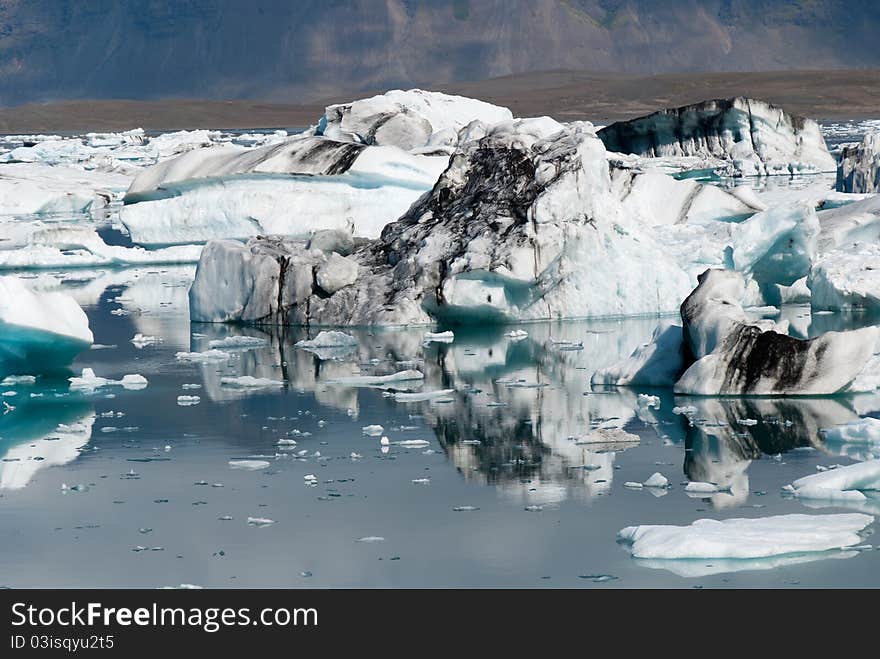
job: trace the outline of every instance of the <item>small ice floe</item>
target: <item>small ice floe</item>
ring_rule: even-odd
[[[264,469],[270,466],[270,462],[264,460],[246,459],[236,459],[228,461],[229,467],[234,469],[249,470],[259,470]]]
[[[381,436],[384,431],[383,425],[374,424],[362,427],[362,434],[369,436]]]
[[[416,370],[405,370],[390,374],[379,376],[369,376],[365,375],[351,376],[339,378],[328,381],[328,384],[332,384],[355,387],[364,386],[380,386],[393,383],[424,380],[424,374]]]
[[[251,526],[262,527],[268,526],[277,523],[273,520],[268,518],[254,517],[247,517],[247,524]]]
[[[437,342],[440,343],[452,343],[454,340],[454,333],[451,331],[445,331],[436,333],[430,332],[425,333],[424,338],[425,343]]]
[[[468,505],[459,506],[453,507],[452,511],[459,512],[467,512],[478,511],[479,507]]]
[[[387,539],[381,536],[367,536],[356,539],[355,542],[366,543],[372,543],[383,542]]]
[[[880,490],[880,460],[871,460],[846,466],[841,466],[803,477],[784,487],[783,491],[803,499],[825,500],[842,502],[859,503],[866,501],[865,491]]]
[[[587,575],[578,575],[578,578],[591,581],[595,583],[604,583],[617,580],[620,578],[613,575],[605,574],[589,574]]]
[[[285,382],[268,378],[259,378],[246,375],[247,376],[227,377],[221,377],[221,385],[229,387],[244,388],[266,388],[283,387]]]
[[[296,440],[285,438],[281,438],[277,440],[276,445],[281,446],[294,446],[297,444]]]
[[[318,478],[313,474],[308,474],[304,476],[304,483],[308,485],[315,486],[318,484]]]
[[[646,487],[653,488],[667,488],[669,485],[668,479],[664,475],[659,472],[655,472],[642,484]]]
[[[688,559],[748,559],[772,557],[804,552],[825,552],[859,545],[864,541],[860,533],[873,522],[873,516],[858,513],[817,515],[792,514],[748,519],[738,518],[722,520],[700,519],[687,526],[659,525],[629,526],[618,533],[618,541],[627,544],[632,556],[637,558],[677,560]]]
[[[360,454],[356,452],[351,452],[349,456],[351,460],[357,460],[362,458],[363,456]]]
[[[523,330],[519,329],[507,331],[504,335],[505,337],[514,341],[523,340],[529,336],[527,332]]]
[[[230,353],[215,349],[202,352],[177,352],[175,356],[177,360],[199,363],[225,361],[231,358]]]
[[[535,504],[531,504],[533,505],[528,505],[524,507],[524,510],[530,512],[541,512],[544,510],[544,506]]]
[[[755,426],[758,424],[758,420],[748,418],[746,419],[737,419],[737,424],[748,427]]]
[[[624,483],[624,487],[631,489],[643,489],[644,485],[643,484],[639,482],[630,481]]]
[[[201,384],[193,383],[185,383],[180,386],[184,390],[194,390],[201,389],[202,385]]]
[[[93,391],[99,388],[109,386],[120,386],[128,390],[140,390],[148,387],[148,380],[143,376],[139,374],[130,374],[126,375],[120,380],[114,380],[96,376],[92,368],[84,368],[80,377],[73,377],[69,378],[70,386],[71,389],[83,391]]]
[[[651,408],[659,410],[661,403],[660,397],[646,394],[638,394],[638,406],[645,408]]]
[[[386,436],[382,436],[380,440],[380,445],[384,447],[387,447],[391,444],[390,439]]]
[[[684,489],[685,493],[702,494],[706,494],[717,493],[722,491],[717,484],[713,483],[693,481],[687,484]]]
[[[11,375],[6,377],[0,382],[0,386],[5,387],[21,385],[32,385],[36,383],[36,377],[32,375]]]
[[[137,349],[142,349],[149,346],[157,344],[162,342],[162,338],[158,337],[136,333],[130,341]]]
[[[412,479],[412,484],[419,485],[426,485],[430,484],[430,478],[415,478],[417,479]]]
[[[434,400],[448,397],[455,393],[455,389],[445,389],[433,391],[412,393],[402,392],[396,392],[392,395],[395,402],[418,402]]]
[[[264,338],[241,335],[226,337],[222,339],[209,340],[209,348],[214,349],[221,349],[228,350],[232,349],[239,350],[263,347],[269,344],[268,340]]]
[[[689,416],[697,413],[697,408],[694,406],[677,406],[672,408],[672,414]]]
[[[401,440],[394,442],[395,445],[406,448],[424,448],[430,445],[430,441],[424,440],[414,439],[416,440]]]
[[[574,439],[577,445],[585,445],[624,444],[632,444],[641,442],[639,436],[625,431],[619,428],[596,428]]]
[[[177,397],[177,406],[193,406],[199,404],[201,400],[199,396],[186,395],[182,395]]]
[[[839,443],[872,444],[880,444],[880,419],[870,417],[866,417],[846,424],[823,429],[820,431],[827,442]]]
[[[355,337],[340,331],[321,331],[315,338],[308,340],[301,340],[295,343],[295,347],[308,350],[313,350],[323,348],[329,348],[358,347],[358,341]]]

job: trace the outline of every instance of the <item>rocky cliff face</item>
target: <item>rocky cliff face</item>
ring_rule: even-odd
[[[7,0],[0,4],[0,105],[65,98],[241,97],[297,101],[336,93],[477,79],[529,71],[564,69],[650,73],[677,71],[731,71],[880,66],[875,36],[880,26],[880,6],[872,0],[818,0],[782,3],[759,0],[305,0],[194,0],[184,3],[167,0]]]

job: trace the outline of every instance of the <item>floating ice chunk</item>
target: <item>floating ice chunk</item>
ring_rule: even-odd
[[[356,542],[367,543],[371,543],[384,542],[385,538],[381,536],[366,536],[357,539]]]
[[[235,377],[221,377],[221,385],[240,388],[266,388],[283,387],[285,382],[268,378],[259,378],[252,376],[239,376]]]
[[[476,507],[471,505],[463,505],[461,506],[455,506],[452,510],[456,512],[469,512],[478,511],[480,507]]]
[[[661,402],[660,397],[646,394],[639,394],[637,400],[640,407],[658,409],[660,409]]]
[[[247,524],[252,526],[263,527],[271,525],[277,522],[274,520],[268,518],[252,517],[247,517]]]
[[[754,426],[758,424],[758,421],[754,419],[737,419],[737,423],[740,425],[748,427]]]
[[[193,406],[199,404],[201,399],[197,396],[182,395],[177,397],[177,405],[182,406]]]
[[[370,425],[362,427],[362,434],[369,436],[381,436],[384,431],[384,429],[381,425],[375,424],[374,425]]]
[[[424,448],[430,445],[430,442],[423,440],[400,440],[393,443],[396,445],[407,448]]]
[[[120,380],[114,380],[96,376],[92,368],[83,368],[81,376],[68,378],[70,384],[70,388],[75,390],[92,391],[102,387],[111,386],[121,386],[126,389],[133,390],[139,390],[148,387],[148,380],[143,376],[139,374],[130,374],[126,375]]]
[[[643,483],[631,481],[629,481],[624,483],[624,487],[626,487],[630,489],[643,489],[644,485]]]
[[[66,366],[79,353],[88,348],[93,342],[93,335],[90,329],[87,316],[73,298],[58,292],[47,293],[31,291],[18,277],[0,277],[0,361],[13,365],[26,364],[30,372],[57,370]]]
[[[850,514],[816,515],[793,514],[751,519],[734,518],[721,521],[710,519],[698,520],[687,526],[646,525],[626,527],[619,532],[618,539],[629,544],[631,555],[638,558],[673,559],[746,559],[779,556],[803,552],[822,552],[857,545],[862,542],[861,532],[874,521],[872,516],[851,512]]]
[[[676,415],[683,415],[687,416],[691,415],[696,414],[698,410],[695,406],[689,405],[691,406],[676,406],[672,408],[672,413]]]
[[[588,432],[580,436],[576,440],[576,444],[580,445],[605,444],[630,444],[640,442],[640,436],[630,433],[618,428],[599,428]]]
[[[340,378],[328,381],[328,384],[336,384],[346,386],[380,386],[400,382],[416,381],[424,379],[424,374],[416,370],[404,370],[392,374],[380,376],[352,376]]]
[[[822,493],[826,493],[826,498],[839,498],[849,496],[844,493],[848,491],[880,490],[880,460],[870,460],[809,475],[794,481],[789,488],[795,495],[813,499],[822,498]]]
[[[660,488],[664,488],[668,487],[668,480],[665,476],[658,472],[656,472],[644,482],[644,487]]]
[[[332,331],[321,331],[315,338],[308,340],[300,340],[295,345],[296,347],[306,349],[348,347],[350,346],[355,347],[359,344],[356,338],[344,332],[330,330]]]
[[[410,393],[402,392],[394,392],[393,397],[396,402],[414,402],[427,401],[441,398],[445,398],[455,393],[455,389],[444,389],[435,391]]]
[[[242,335],[238,336],[231,336],[221,339],[209,340],[209,348],[214,349],[244,349],[262,347],[268,345],[268,340],[263,338]]]
[[[833,442],[867,444],[880,444],[880,419],[870,417],[866,417],[846,424],[824,429],[820,431],[827,442]]]
[[[6,377],[0,382],[0,386],[32,385],[36,383],[36,377],[32,375],[11,375]]]
[[[687,484],[684,489],[685,492],[690,493],[707,494],[720,492],[718,484],[705,482],[694,481]]]
[[[135,347],[139,349],[162,342],[161,337],[150,336],[144,335],[138,332],[130,341]]]
[[[249,470],[261,470],[270,466],[270,462],[264,460],[242,459],[237,459],[228,461],[228,466],[234,469]]]
[[[525,339],[529,336],[527,332],[523,330],[518,329],[512,330],[505,333],[504,336],[512,340],[516,341]]]
[[[180,361],[201,362],[214,362],[225,361],[231,358],[230,353],[214,349],[202,352],[177,352],[175,355],[176,359]]]
[[[417,479],[412,479],[411,483],[418,485],[426,485],[430,484],[430,478],[415,478]]]
[[[433,342],[446,343],[452,343],[454,340],[454,333],[451,331],[438,332],[440,333],[427,332],[424,336],[424,341],[427,343]]]

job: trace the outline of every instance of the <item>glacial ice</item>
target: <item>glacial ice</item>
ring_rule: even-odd
[[[836,161],[827,149],[818,124],[812,120],[794,116],[764,101],[739,97],[730,99],[711,100],[673,109],[662,110],[646,116],[613,124],[602,129],[598,134],[610,151],[657,157],[682,156],[698,156],[716,158],[728,163],[724,173],[738,176],[765,175],[836,171]]]
[[[880,419],[869,417],[865,417],[849,423],[828,428],[824,428],[820,431],[827,442],[846,443],[873,444],[880,444]]]
[[[861,491],[870,490],[880,490],[880,460],[870,460],[846,466],[841,466],[797,479],[788,488],[795,496],[813,499],[845,499],[859,501],[866,500]]]
[[[839,192],[854,193],[871,193],[880,192],[880,131],[875,130],[867,133],[860,144],[850,147],[844,147],[838,164],[836,188]]]
[[[92,392],[100,388],[110,386],[119,386],[129,390],[140,390],[148,387],[148,381],[143,375],[137,374],[128,374],[117,380],[97,376],[92,368],[83,368],[80,376],[75,376],[68,378],[71,390],[78,390],[88,392]]]
[[[738,518],[722,520],[700,519],[687,526],[643,525],[624,528],[618,534],[619,541],[627,543],[633,557],[655,559],[752,559],[810,552],[821,552],[859,545],[862,541],[860,533],[874,521],[872,516],[856,513],[816,515],[791,514],[749,519]]]
[[[0,276],[0,360],[6,369],[16,365],[26,365],[28,372],[56,371],[67,366],[77,354],[89,348],[93,341],[93,335],[86,315],[74,299],[64,293],[31,291],[19,278]]]
[[[627,359],[607,367],[599,369],[592,376],[591,383],[595,385],[672,387],[684,369],[682,350],[682,326],[669,321],[663,321],[656,328],[650,341],[638,347]]]
[[[510,110],[474,99],[435,92],[414,89],[389,91],[384,94],[348,103],[328,106],[317,127],[316,133],[335,139],[373,145],[388,145],[410,150],[428,146],[458,146],[460,131],[469,136],[476,128],[473,123],[480,127],[487,127],[513,119]]]
[[[377,237],[384,226],[402,214],[420,195],[429,190],[449,162],[446,156],[414,156],[394,147],[369,147],[317,137],[296,136],[282,143],[250,149],[229,146],[194,151],[144,171],[132,182],[119,218],[136,244],[147,245],[203,242],[217,238],[244,238],[268,234],[304,236],[317,229],[343,229],[360,236]]]
[[[434,189],[413,205],[401,219],[384,228],[381,239],[358,248],[349,258],[361,265],[357,280],[330,296],[314,294],[314,268],[327,258],[292,241],[256,238],[245,245],[228,241],[212,241],[205,247],[191,292],[191,317],[197,321],[222,322],[236,321],[315,325],[427,324],[435,320],[461,322],[528,320],[545,318],[663,313],[674,310],[691,286],[689,276],[667,257],[651,235],[625,212],[611,183],[604,148],[588,124],[570,124],[552,136],[539,139],[511,125],[505,131],[497,127],[485,138],[459,147]]]

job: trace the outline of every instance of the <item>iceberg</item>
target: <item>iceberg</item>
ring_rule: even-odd
[[[469,139],[474,132],[505,121],[513,120],[511,110],[474,99],[417,89],[388,91],[384,94],[352,102],[328,106],[316,129],[316,134],[340,140],[372,145],[394,146],[407,150],[430,146],[457,146],[460,139]]]
[[[827,442],[844,443],[873,444],[880,445],[880,419],[869,417],[865,417],[848,423],[829,428],[822,428],[821,433]]]
[[[880,131],[874,130],[865,135],[860,144],[843,148],[837,170],[836,189],[841,192],[852,193],[871,193],[880,192]]]
[[[89,348],[94,341],[87,316],[74,299],[63,293],[31,291],[18,277],[0,277],[0,362],[5,370],[18,365],[24,365],[29,373],[58,371],[65,368],[77,354]]]
[[[824,499],[843,500],[859,502],[865,501],[865,497],[862,491],[880,490],[880,460],[871,460],[846,466],[841,466],[821,472],[809,475],[796,480],[785,489],[796,496],[809,499]]]
[[[863,531],[874,521],[872,516],[858,513],[815,515],[793,514],[750,519],[738,518],[722,520],[700,519],[687,526],[645,525],[623,528],[618,535],[618,541],[627,544],[632,557],[650,559],[751,559],[836,550],[861,544]]]
[[[681,314],[684,325],[685,347],[693,361],[675,385],[675,393],[698,395],[822,395],[846,391],[868,364],[880,334],[880,328],[872,327],[846,332],[829,332],[809,340],[796,339],[784,333],[771,321],[750,321],[744,313],[741,302],[745,287],[743,276],[739,272],[709,269],[700,276],[698,286],[682,305]]]
[[[387,223],[397,219],[420,195],[428,191],[448,164],[448,156],[414,156],[394,147],[371,147],[314,136],[296,136],[283,142],[255,148],[228,146],[197,150],[147,169],[131,183],[119,218],[136,244],[149,245],[203,242],[217,238],[247,238],[271,233],[306,237],[312,231],[326,229],[343,230],[361,236],[376,237]]]
[[[653,157],[697,156],[713,158],[725,162],[724,173],[736,176],[765,175],[836,171],[836,161],[828,151],[818,124],[812,120],[792,115],[775,106],[760,100],[737,97],[729,99],[709,100],[679,108],[662,110],[646,116],[609,125],[597,132],[609,151]]]
[[[438,182],[398,220],[385,227],[379,239],[360,246],[348,257],[360,266],[355,281],[328,295],[315,280],[314,273],[327,257],[294,241],[259,237],[245,244],[214,240],[205,247],[191,292],[191,316],[194,321],[267,323],[320,326],[500,322],[554,318],[654,314],[674,311],[692,286],[690,278],[622,206],[611,182],[605,149],[589,124],[575,123],[545,137],[527,125],[514,122],[494,127],[485,138],[459,146]]]

